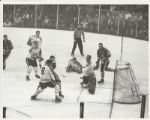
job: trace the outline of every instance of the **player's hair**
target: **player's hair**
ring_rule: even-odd
[[[39,32],[40,33],[39,29],[38,31],[37,29],[36,33]]]
[[[48,64],[52,64],[53,62],[53,60],[49,59],[47,59],[46,62],[47,66]]]
[[[48,58],[52,59],[50,58],[54,58],[56,57],[52,55]]]
[[[88,60],[89,62],[91,59],[91,55],[87,55],[86,57]]]
[[[99,43],[98,45],[102,45],[103,47],[103,43]]]
[[[6,33],[4,36],[3,34],[3,37],[7,37]]]

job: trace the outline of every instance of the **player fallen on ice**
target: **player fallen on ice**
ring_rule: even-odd
[[[3,38],[3,70],[7,69],[6,68],[6,60],[9,56],[11,53],[12,48],[13,50],[13,45],[11,41],[12,40],[8,40],[8,36],[6,35],[4,35]]]
[[[57,78],[54,73],[54,71],[53,64],[54,66],[53,61],[52,59],[48,59],[45,63],[46,64],[42,67],[41,72],[41,76],[39,84],[35,94],[32,96],[31,95],[31,100],[36,100],[37,96],[42,92],[48,87],[55,88],[55,101],[56,103],[60,103],[61,102],[63,97],[64,97],[61,92],[61,81],[58,79]]]
[[[97,51],[97,59],[95,69],[98,69],[99,67],[99,63],[100,65],[101,79],[101,80],[97,82],[99,83],[104,83],[104,79],[105,71],[111,71],[111,72],[114,70],[108,67],[110,61],[109,60],[110,56],[111,58],[111,54],[109,50],[102,46],[104,45],[101,43],[98,44],[99,48]]]
[[[93,66],[91,61],[91,57],[92,56],[88,55],[86,57],[86,65],[83,69],[83,81],[80,83],[82,87],[87,88],[88,88],[88,91],[92,94],[96,93],[95,92],[96,82],[96,78],[94,72],[94,66]]]
[[[84,33],[82,29],[82,27],[79,23],[77,27],[77,28],[74,32],[74,42],[71,54],[71,56],[74,56],[74,52],[76,48],[77,44],[78,45],[80,52],[81,55],[84,56],[83,49],[82,38],[80,37],[83,37],[83,42],[85,42],[85,38]]]
[[[82,69],[83,67],[80,62],[75,58],[77,57],[74,57],[68,61],[68,64],[66,68],[66,72],[76,72],[80,74],[81,72],[82,74]]]
[[[29,49],[29,53],[27,57],[26,57],[27,71],[26,80],[29,81],[30,80],[29,76],[32,70],[34,70],[35,74],[35,77],[39,79],[40,77],[38,74],[38,67],[37,60],[41,61],[42,59],[39,54],[40,54],[40,50],[38,46],[38,42],[36,41],[34,41],[32,47]]]
[[[31,36],[30,37],[27,42],[27,45],[32,46],[30,47],[34,46],[34,41],[37,41],[38,42],[38,46],[40,50],[40,51],[39,55],[41,59],[42,57],[42,49],[41,51],[42,38],[40,36],[40,31],[36,31],[36,34]],[[42,61],[39,61],[39,65],[41,68],[41,63],[40,62]]]

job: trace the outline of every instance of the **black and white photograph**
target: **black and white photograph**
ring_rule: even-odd
[[[23,4],[22,2],[12,3],[7,2],[7,4],[3,3],[3,35],[2,33],[3,43],[2,92],[2,110],[4,119],[16,118],[21,119],[25,118],[44,119],[94,119],[115,118],[126,119],[149,118],[149,48],[149,4],[106,4],[100,3],[86,4],[51,4],[50,2],[46,3],[30,4]]]

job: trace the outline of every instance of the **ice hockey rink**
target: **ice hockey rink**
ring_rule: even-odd
[[[109,118],[110,113],[112,109],[111,118],[139,118],[140,114],[141,104],[134,104],[130,105],[120,104],[114,103],[113,108],[111,108],[113,81],[114,74],[111,72],[106,72],[105,77],[105,83],[101,85],[99,84],[96,85],[96,91],[94,95],[90,95],[86,89],[81,88],[80,83],[82,81],[80,78],[83,74],[69,73],[65,73],[65,68],[69,59],[71,59],[71,52],[73,44],[73,31],[65,31],[45,29],[18,28],[17,28],[3,28],[4,34],[7,34],[9,39],[12,40],[14,47],[10,56],[7,61],[7,67],[5,71],[3,71],[2,94],[3,102],[3,106],[9,107],[6,113],[8,118],[64,118],[79,119],[79,106],[81,101],[85,102],[84,117],[87,118]],[[65,96],[61,103],[57,104],[54,101],[55,96],[54,89],[48,88],[42,93],[38,96],[38,100],[34,101],[30,100],[31,95],[33,95],[38,85],[39,79],[36,79],[33,70],[30,76],[31,81],[26,81],[25,77],[26,75],[26,67],[25,59],[28,53],[29,48],[27,44],[28,37],[34,34],[36,30],[40,30],[42,39],[43,39],[42,48],[43,58],[46,60],[51,55],[55,55],[56,57],[57,66],[56,71],[59,75],[62,82],[62,91]],[[140,89],[143,94],[147,94],[148,92],[148,42],[146,41],[128,38],[124,38],[123,53],[123,60],[130,62],[132,66],[138,82],[140,86]],[[98,48],[98,43],[102,42],[105,47],[109,49],[112,55],[110,59],[110,67],[115,69],[116,60],[120,59],[121,47],[121,37],[117,36],[105,35],[101,34],[89,33],[85,32],[85,38],[86,42],[83,43],[85,55],[90,54],[94,65],[96,61],[96,52]],[[75,55],[80,62],[85,66],[85,58],[80,56],[78,47],[75,52]],[[100,71],[95,71],[96,76],[98,81],[100,78]],[[148,117],[148,114],[145,116]]]

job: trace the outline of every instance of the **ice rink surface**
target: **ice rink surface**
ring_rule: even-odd
[[[54,89],[48,88],[42,93],[38,97],[38,101],[31,101],[30,98],[34,93],[38,85],[39,80],[35,78],[33,70],[29,82],[25,78],[27,65],[26,67],[25,59],[28,53],[29,48],[27,44],[28,37],[35,34],[36,29],[24,28],[4,28],[4,34],[7,34],[12,41],[14,45],[14,49],[11,54],[7,61],[7,67],[3,74],[2,94],[3,98],[3,105],[14,110],[8,110],[8,117],[18,117],[47,118],[72,118],[79,119],[79,105],[80,101],[85,101],[85,118],[108,118],[109,116],[112,97],[113,80],[114,74],[110,72],[106,72],[105,77],[105,84],[101,85],[97,84],[96,89],[95,95],[90,95],[86,89],[82,89],[80,85],[81,79],[82,74],[70,73],[65,73],[65,68],[69,59],[71,59],[71,52],[73,44],[73,31],[68,31],[50,30],[40,29],[41,33],[41,36],[43,40],[42,45],[42,50],[43,56],[45,60],[51,55],[55,55],[56,57],[57,66],[56,71],[59,75],[62,81],[62,90],[65,97],[62,103],[58,104],[54,103],[55,94],[54,93]],[[142,93],[148,93],[148,42],[129,38],[124,38],[123,55],[123,60],[130,62],[132,66],[138,82]],[[112,55],[110,59],[110,67],[114,68],[116,61],[120,58],[121,46],[121,37],[115,36],[98,34],[90,33],[85,33],[85,37],[84,50],[85,55],[92,55],[92,61],[95,65],[96,57],[96,52],[98,48],[98,43],[101,42],[103,43],[105,47],[109,49]],[[140,114],[140,104],[132,105],[124,105],[115,103],[113,107],[112,118],[139,118]],[[78,47],[75,52],[75,55],[80,62],[85,66],[85,58],[80,56]],[[98,81],[100,78],[100,71],[95,71],[96,76]]]

